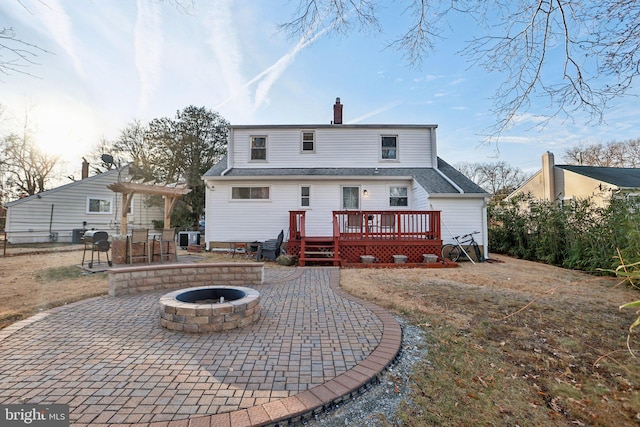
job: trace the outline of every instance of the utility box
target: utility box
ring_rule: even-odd
[[[195,245],[200,245],[200,233],[197,231],[184,231],[178,233],[178,246],[182,249],[186,249],[190,246]]]
[[[85,231],[85,229],[73,229],[72,232],[72,244],[79,244],[83,243],[83,238]]]

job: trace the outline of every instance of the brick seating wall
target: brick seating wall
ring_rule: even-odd
[[[150,265],[115,268],[109,270],[109,296],[119,296],[151,291],[206,286],[237,286],[248,287],[262,284],[264,280],[264,263],[203,263],[199,264]]]

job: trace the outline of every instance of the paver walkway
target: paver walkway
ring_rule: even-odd
[[[166,330],[158,325],[158,298],[166,292],[155,292],[123,297],[100,297],[51,310],[0,331],[0,403],[69,403],[71,425],[130,424],[161,426],[235,426],[266,425],[307,416],[352,394],[371,381],[397,356],[401,341],[400,325],[385,310],[347,295],[338,287],[339,270],[335,268],[299,268],[294,270],[266,269],[266,283],[260,287],[262,312],[259,322],[243,329],[221,333],[194,335]]]

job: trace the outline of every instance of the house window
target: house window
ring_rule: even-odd
[[[303,207],[310,207],[310,186],[301,186],[300,189],[300,206]]]
[[[301,148],[303,153],[310,153],[315,152],[315,132],[311,131],[303,131],[302,134]]]
[[[397,206],[408,207],[408,187],[389,187],[389,206],[393,207]]]
[[[269,200],[269,187],[232,187],[232,200]]]
[[[112,212],[113,198],[95,198],[87,197],[87,213],[98,214],[111,214]]]
[[[266,154],[267,150],[266,145],[266,136],[251,136],[251,160],[266,160]]]
[[[359,195],[360,187],[351,187],[343,186],[342,189],[342,209],[359,209]]]
[[[384,160],[398,160],[397,153],[397,136],[381,136],[381,158]]]

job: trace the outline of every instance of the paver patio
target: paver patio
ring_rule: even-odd
[[[119,297],[99,297],[51,310],[0,330],[0,404],[28,403],[69,404],[71,425],[126,424],[165,426],[238,426],[267,425],[307,416],[356,392],[377,377],[397,356],[401,342],[401,327],[390,314],[376,306],[349,296],[339,288],[339,268],[298,268],[294,269],[265,269],[265,284],[255,288],[261,293],[262,316],[256,324],[229,332],[197,335],[168,331],[158,325],[158,300],[166,291]]]

